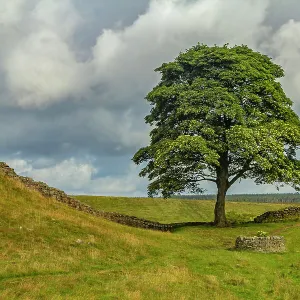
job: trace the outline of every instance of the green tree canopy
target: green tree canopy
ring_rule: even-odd
[[[296,157],[296,151],[300,144],[300,123],[298,115],[292,110],[292,102],[285,94],[277,79],[284,76],[284,71],[280,66],[273,63],[269,57],[253,50],[244,45],[231,47],[227,45],[210,47],[202,44],[198,44],[177,57],[173,62],[165,63],[155,70],[161,73],[161,80],[146,97],[152,106],[151,113],[145,117],[146,122],[152,126],[150,145],[142,148],[134,155],[133,161],[138,164],[147,162],[139,176],[148,176],[150,182],[148,189],[150,197],[160,192],[165,197],[185,191],[202,192],[201,184],[204,180],[216,183],[218,191],[215,209],[215,225],[226,226],[225,207],[225,197],[228,190],[238,179],[251,178],[258,184],[270,183],[279,186],[284,183],[292,186],[297,189],[300,183],[300,164]]]

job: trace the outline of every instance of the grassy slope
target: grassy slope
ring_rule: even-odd
[[[97,209],[111,212],[112,211],[126,214],[164,223],[197,221],[212,221],[215,201],[206,200],[205,201],[197,200],[163,199],[116,197],[91,196],[74,196],[79,200],[92,206]],[[246,214],[254,217],[268,210],[277,210],[291,205],[288,204],[268,203],[239,202],[227,202],[226,207],[227,213],[236,212],[239,214]]]
[[[164,233],[132,228],[109,222],[71,209],[50,199],[45,199],[35,192],[26,190],[21,184],[4,178],[0,173],[0,299],[299,299],[300,291],[300,263],[299,258],[300,244],[299,229],[296,223],[254,225],[246,227],[218,229],[207,227],[182,228],[174,233]],[[286,237],[289,251],[285,254],[264,254],[229,251],[237,235],[252,235],[259,230],[281,233]],[[79,238],[83,243],[76,243]]]

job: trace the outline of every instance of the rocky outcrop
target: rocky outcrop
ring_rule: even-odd
[[[277,222],[288,220],[300,219],[300,206],[292,206],[294,207],[289,207],[281,210],[273,211],[268,211],[261,215],[256,217],[254,220],[255,223]]]
[[[6,163],[0,161],[0,170],[7,176],[15,179],[20,181],[28,188],[37,191],[44,196],[49,198],[53,198],[60,202],[64,203],[73,208],[93,215],[95,216],[104,218],[114,222],[130,226],[155,230],[164,231],[171,231],[178,227],[187,226],[191,226],[207,224],[203,222],[188,222],[180,223],[164,224],[157,222],[155,222],[144,219],[117,213],[113,212],[107,212],[95,209],[88,205],[83,203],[76,199],[69,196],[64,192],[58,189],[51,187],[44,183],[35,181],[31,178],[17,175],[13,169],[9,167]]]
[[[235,248],[237,250],[245,250],[259,252],[269,252],[267,253],[276,252],[285,252],[286,250],[284,237],[280,236],[258,237],[246,237],[240,236],[236,239]]]

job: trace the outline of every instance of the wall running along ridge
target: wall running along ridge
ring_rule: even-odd
[[[276,222],[278,222],[286,220],[291,220],[300,218],[300,207],[295,206],[293,207],[289,207],[281,210],[273,211],[268,211],[261,215],[254,218],[254,222],[257,223]]]
[[[286,250],[284,237],[280,236],[260,237],[244,237],[240,236],[236,239],[235,248],[237,250],[248,250],[258,252],[285,252]]]
[[[184,226],[191,226],[208,224],[204,222],[188,222],[180,223],[164,224],[122,214],[112,212],[108,212],[97,210],[93,208],[88,205],[83,203],[76,199],[69,196],[64,192],[56,188],[50,187],[46,184],[42,182],[36,182],[31,178],[17,175],[13,169],[9,167],[6,163],[0,161],[0,170],[8,177],[13,178],[22,182],[27,188],[38,191],[39,193],[48,198],[53,198],[60,202],[64,203],[73,208],[93,215],[99,217],[101,217],[114,222],[134,227],[156,230],[163,231],[171,231],[176,228]]]

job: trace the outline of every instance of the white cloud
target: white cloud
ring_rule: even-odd
[[[4,64],[6,73],[7,83],[13,97],[13,103],[23,107],[45,107],[57,102],[64,101],[67,97],[76,98],[84,97],[88,89],[100,84],[105,84],[108,90],[101,100],[102,104],[108,101],[118,102],[136,95],[142,95],[149,90],[158,79],[158,75],[153,73],[153,69],[165,61],[173,59],[180,51],[198,42],[215,43],[235,42],[253,44],[265,36],[267,30],[262,24],[269,1],[265,0],[243,2],[236,0],[229,0],[225,2],[220,0],[201,0],[192,2],[172,0],[152,0],[147,12],[139,17],[132,25],[121,30],[106,29],[99,36],[93,50],[93,60],[80,63],[76,58],[76,50],[73,46],[74,34],[84,21],[74,6],[71,0],[38,0],[27,2],[17,0],[6,4],[2,14],[2,21],[10,25],[14,24],[16,31],[14,41],[8,44],[15,49],[6,53]]]
[[[1,26],[8,26],[16,24],[22,20],[24,8],[25,8],[26,0],[11,0],[9,1],[5,0],[1,0],[0,3],[0,22]]]
[[[290,20],[281,26],[274,34],[271,39],[264,44],[263,45],[266,49],[274,54],[274,61],[283,67],[285,71],[285,77],[281,81],[284,89],[289,97],[295,102],[298,113],[300,112],[300,99],[299,101],[300,87],[299,83],[300,81],[300,22],[295,22],[294,20]]]
[[[88,163],[84,163],[76,162],[74,158],[72,158],[61,162],[51,167],[31,170],[29,173],[33,178],[47,182],[51,185],[58,187],[64,187],[67,189],[81,189],[89,184],[92,174],[97,171],[92,165]]]
[[[14,48],[6,52],[5,60],[2,62],[6,76],[7,86],[12,96],[12,102],[22,107],[44,107],[53,103],[62,101],[69,97],[77,98],[82,96],[82,93],[86,92],[86,81],[89,81],[89,64],[84,65],[76,60],[76,54],[71,48],[72,40],[75,29],[81,24],[81,19],[78,13],[75,9],[71,1],[67,0],[63,1],[41,0],[30,10],[24,8],[23,15],[23,20],[26,16],[26,26],[22,27],[22,22],[15,28],[15,42],[8,44]],[[17,5],[18,1],[11,5],[11,10],[20,15],[23,6]]]
[[[91,178],[98,170],[94,168],[91,162],[80,162],[73,158],[70,159],[65,160],[53,166],[45,167],[37,169],[33,168],[32,162],[21,159],[17,159],[7,160],[8,165],[13,168],[17,174],[30,177],[37,181],[41,181],[46,183],[51,186],[61,189],[68,193],[73,194],[106,195],[133,195],[137,196],[141,195],[145,195],[145,180],[138,177],[138,169],[135,165],[130,164],[127,170],[123,175],[115,176],[104,176],[95,178]]]
[[[84,21],[70,0],[48,0],[32,1],[31,10],[19,0],[8,6],[7,11],[12,11],[16,17],[9,18],[15,22],[26,19],[26,26],[20,28],[22,34],[17,37],[12,51],[8,52],[4,62],[7,84],[12,95],[13,103],[23,107],[46,107],[54,103],[63,101],[69,97],[77,99],[83,98],[88,93],[89,89],[99,85],[105,86],[105,92],[98,101],[103,105],[112,101],[116,103],[143,96],[158,81],[159,75],[154,73],[153,69],[165,61],[172,60],[181,51],[199,42],[211,44],[216,43],[246,43],[255,46],[258,41],[266,36],[268,29],[262,25],[269,2],[268,0],[239,1],[235,0],[200,0],[191,2],[175,0],[152,0],[147,11],[138,17],[132,25],[122,29],[106,29],[99,36],[95,45],[92,50],[93,60],[80,63],[76,58],[76,50],[73,46],[72,40],[76,31]]]
[[[61,37],[65,39],[69,39],[75,31],[77,27],[81,25],[83,21],[79,13],[74,6],[71,0],[41,0],[36,6],[34,10],[32,11],[31,16],[38,24],[41,27],[45,27],[54,32],[59,33]]]
[[[118,101],[116,94],[124,96],[130,96],[140,92],[145,93],[157,82],[158,77],[152,70],[163,62],[173,59],[180,52],[199,42],[211,44],[238,43],[246,43],[256,47],[257,42],[265,37],[269,31],[267,27],[262,25],[269,2],[265,0],[261,1],[215,0],[203,0],[190,2],[173,0],[162,0],[158,1],[152,0],[150,4],[148,11],[142,15],[130,26],[122,30],[105,30],[99,37],[93,50],[96,73],[101,80],[107,81],[110,87],[112,97]]]
[[[76,61],[73,55],[69,50],[66,44],[54,33],[50,31],[42,31],[31,35],[18,45],[12,52],[6,63],[8,85],[14,95],[17,103],[22,106],[38,106],[52,102],[60,101],[64,98],[73,95],[75,96],[77,92],[83,88],[80,83],[79,79],[83,68]]]
[[[21,106],[40,106],[62,100],[69,96],[76,97],[76,94],[84,89],[84,85],[80,79],[85,72],[84,68],[81,64],[77,63],[75,57],[64,42],[53,32],[45,30],[41,32],[33,34],[23,40],[12,52],[6,61],[7,79],[9,88],[15,96],[15,101]]]
[[[20,175],[24,173],[26,173],[31,172],[33,168],[32,167],[30,163],[28,161],[20,159],[8,159],[10,160],[6,160],[6,163],[12,168]]]

